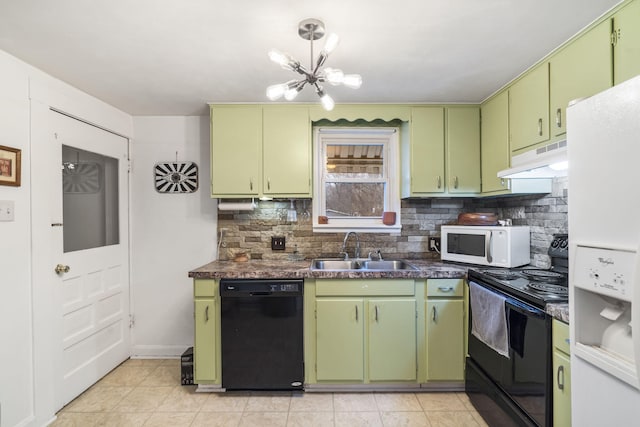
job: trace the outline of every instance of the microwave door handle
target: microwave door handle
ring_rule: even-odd
[[[487,231],[486,233],[485,244],[486,261],[490,264],[493,262],[493,257],[491,252],[492,242],[492,231]]]

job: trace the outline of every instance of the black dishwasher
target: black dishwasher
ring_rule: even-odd
[[[303,341],[303,280],[293,279],[222,279],[220,283],[221,311],[222,387],[228,390],[294,390],[303,388],[304,376]]]

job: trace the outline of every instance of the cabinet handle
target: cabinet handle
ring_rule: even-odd
[[[556,112],[556,124],[558,128],[562,127],[562,112],[561,108],[558,108]]]
[[[437,323],[437,313],[435,305],[432,309],[432,319],[434,323]]]
[[[439,286],[438,289],[439,291],[444,292],[451,292],[455,289],[451,286],[446,287],[444,286]]]
[[[543,132],[542,131],[542,118],[539,118],[538,121],[538,135],[541,136],[542,136]]]
[[[375,305],[375,321],[378,322],[378,307],[379,306]]]
[[[458,176],[455,176],[454,179],[454,188],[457,189],[458,187]]]
[[[358,321],[358,307],[356,304],[355,309],[355,320]]]
[[[251,177],[250,179],[250,189],[252,192],[253,188],[253,181]]]
[[[616,46],[618,41],[619,35],[619,29],[614,29],[614,30],[611,34],[611,40],[610,38],[611,45]]]
[[[562,365],[558,367],[557,372],[557,377],[558,387],[560,390],[564,390],[565,385],[564,382],[564,366]]]
[[[205,311],[205,322],[208,322],[209,320],[209,307],[207,304]]]
[[[437,179],[437,188],[440,189],[441,187],[441,176],[438,176]]]
[[[268,177],[267,182],[267,189],[270,190],[270,180]]]

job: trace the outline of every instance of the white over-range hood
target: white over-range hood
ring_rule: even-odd
[[[512,157],[511,161],[512,167],[508,169],[498,172],[497,176],[501,178],[520,179],[529,178],[549,178],[567,176],[568,172],[567,147],[566,139]]]

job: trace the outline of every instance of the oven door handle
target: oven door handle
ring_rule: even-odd
[[[540,318],[544,318],[545,314],[543,311],[525,304],[512,298],[507,297],[505,303],[509,308],[522,314],[530,316],[534,316]]]
[[[493,239],[492,231],[487,231],[485,237],[485,247],[486,259],[489,264],[492,264],[493,260],[492,251],[491,252],[492,244],[492,237]]]

